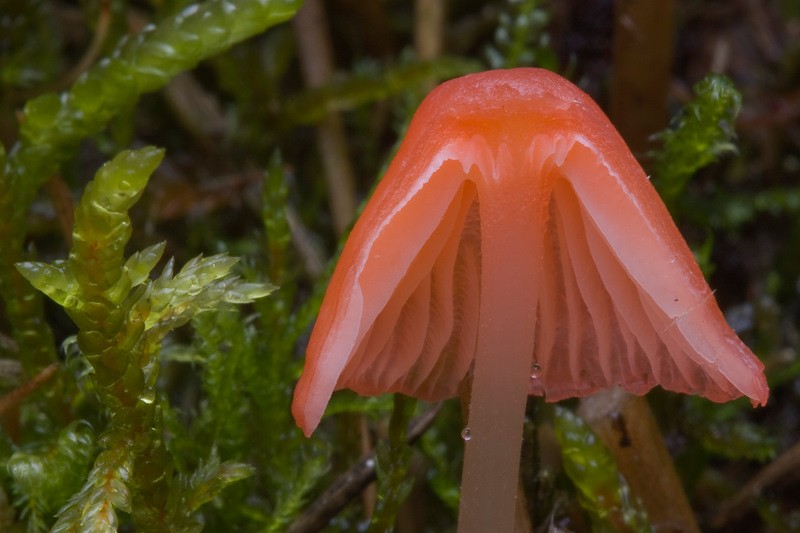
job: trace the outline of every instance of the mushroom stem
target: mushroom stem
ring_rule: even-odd
[[[473,373],[468,421],[469,435],[465,437],[465,454],[462,482],[458,532],[462,533],[491,531],[513,532],[525,408],[527,399],[533,343],[536,302],[534,284],[525,282],[536,269],[534,248],[522,239],[531,226],[524,209],[516,210],[504,209],[491,201],[480,204],[481,232],[493,238],[482,240],[480,321]],[[516,179],[506,176],[503,188]],[[500,182],[486,184],[497,187]],[[519,205],[531,205],[522,200]],[[514,188],[498,192],[503,194]],[[517,191],[525,189],[517,186]]]

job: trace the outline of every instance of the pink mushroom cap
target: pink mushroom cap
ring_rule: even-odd
[[[317,427],[334,390],[348,388],[364,396],[398,392],[433,402],[455,396],[477,356],[478,336],[481,324],[492,322],[527,325],[507,329],[505,336],[521,336],[530,348],[530,394],[543,395],[549,401],[585,395],[616,386],[639,395],[656,386],[721,402],[744,396],[764,406],[769,394],[762,364],[728,326],[689,249],[651,183],[603,112],[585,93],[563,78],[546,70],[523,68],[483,72],[448,81],[431,92],[420,106],[393,161],[350,234],[329,285],[307,349],[307,361],[295,392],[292,413],[307,436]],[[528,295],[487,317],[481,313],[481,296],[510,287]],[[525,267],[510,279],[498,279],[495,261],[518,261]]]

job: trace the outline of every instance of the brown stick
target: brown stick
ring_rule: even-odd
[[[586,421],[615,458],[619,471],[625,478],[635,496],[641,499],[655,531],[676,531],[699,533],[700,529],[669,454],[663,442],[660,430],[647,402],[643,397],[634,396],[619,389],[611,389],[583,399],[577,413]]]
[[[419,59],[423,61],[436,59],[441,56],[444,44],[444,28],[446,12],[445,2],[441,0],[416,0],[414,12],[415,21],[414,28],[414,49]],[[436,79],[430,79],[425,81],[424,85],[427,90],[433,89],[436,84]]]
[[[78,62],[50,86],[47,89],[48,92],[59,92],[67,90],[81,74],[90,68],[95,62],[101,53],[108,37],[112,21],[112,17],[111,4],[110,0],[100,0],[94,35],[88,47]]]
[[[317,127],[317,145],[322,157],[329,194],[331,210],[335,229],[338,235],[342,235],[349,225],[356,211],[354,172],[348,153],[344,128],[339,113],[331,113]],[[305,4],[297,13],[294,20],[301,64],[307,85],[311,88],[326,84],[332,77],[334,68],[330,37],[323,7],[319,0],[307,0]]]
[[[51,377],[54,375],[58,368],[58,363],[54,363],[42,369],[36,376],[35,375],[32,379],[11,391],[0,399],[0,416],[3,416],[10,409],[17,406]]]
[[[441,0],[416,0],[415,9],[414,48],[420,60],[427,60],[434,59],[440,56],[442,52],[444,37],[445,3]]]
[[[762,469],[749,481],[727,502],[721,508],[711,522],[712,527],[721,528],[741,518],[751,511],[755,502],[764,490],[770,487],[792,479],[800,479],[800,443],[797,443]]]
[[[642,155],[652,148],[650,141],[652,134],[666,127],[668,119],[667,98],[672,63],[673,31],[673,0],[618,0],[615,4],[614,42],[613,46],[614,68],[611,90],[610,115],[615,125],[635,154]]]
[[[303,514],[288,528],[287,533],[308,533],[320,530],[366,487],[376,479],[376,454],[373,452],[363,458],[346,472],[334,481],[327,490],[310,505]],[[407,443],[412,444],[418,440],[433,423],[442,406],[438,405],[416,418],[411,424],[407,436]]]
[[[196,78],[190,72],[184,72],[174,77],[172,81],[164,88],[163,94],[175,117],[185,130],[207,151],[212,151],[216,149],[219,140],[223,137],[226,126],[224,114],[218,100],[198,82]]]

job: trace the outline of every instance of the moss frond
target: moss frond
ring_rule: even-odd
[[[114,530],[118,522],[116,510],[131,513],[135,523],[146,531],[175,531],[184,529],[190,516],[205,499],[199,492],[215,494],[224,486],[244,476],[246,468],[211,461],[186,483],[172,483],[173,462],[165,447],[156,384],[159,371],[159,354],[164,335],[199,314],[225,304],[246,303],[269,294],[274,288],[266,283],[244,282],[229,275],[237,260],[224,254],[191,260],[175,275],[171,260],[160,277],[150,281],[148,274],[163,252],[163,244],[152,246],[126,259],[123,252],[132,232],[128,210],[135,204],[164,153],[154,147],[122,152],[99,170],[76,207],[72,249],[68,260],[51,265],[34,262],[20,263],[17,268],[33,285],[62,305],[79,328],[78,345],[93,370],[92,379],[99,397],[110,413],[110,423],[100,442],[103,449],[82,489],[62,512],[57,527],[61,530]],[[176,501],[175,490],[187,493]],[[169,501],[184,503],[170,508]],[[220,477],[212,480],[213,471]]]
[[[618,472],[615,461],[609,452],[592,432],[583,420],[566,408],[556,406],[555,430],[557,439],[561,445],[565,471],[578,490],[579,500],[583,508],[590,516],[593,531],[625,531],[644,532],[651,531],[645,512],[641,506],[632,496],[627,484]]]
[[[694,85],[694,99],[687,104],[675,118],[670,128],[658,135],[663,140],[663,146],[655,155],[657,179],[656,183],[663,198],[668,205],[674,202],[683,191],[690,178],[700,169],[710,164],[726,153],[736,152],[734,124],[742,105],[742,97],[728,77],[713,73]]]

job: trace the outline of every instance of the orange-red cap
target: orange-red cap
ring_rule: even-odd
[[[556,74],[536,68],[482,72],[446,82],[432,92],[421,105],[398,152],[351,233],[332,278],[309,343],[305,368],[296,389],[291,411],[307,436],[315,429],[334,390],[348,388],[366,396],[395,391],[432,401],[454,396],[479,351],[478,334],[486,323],[516,324],[503,333],[529,347],[531,371],[529,392],[554,401],[616,386],[640,395],[657,385],[669,390],[702,395],[718,403],[744,395],[763,406],[769,394],[761,363],[727,325],[689,249],[650,182],[608,119],[586,94]],[[487,317],[481,296],[510,289],[525,295]],[[494,268],[518,260],[519,269]],[[494,274],[507,271],[512,279]]]

